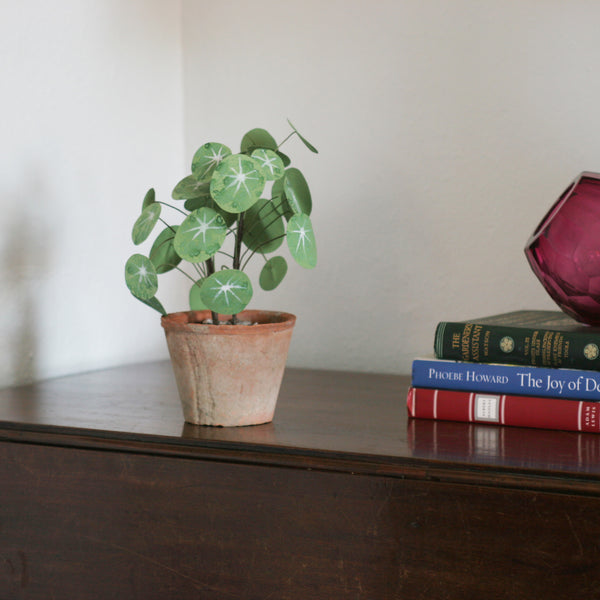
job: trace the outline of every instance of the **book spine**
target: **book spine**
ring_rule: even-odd
[[[592,432],[600,432],[600,404],[592,402],[565,400],[541,397],[506,395],[437,389],[418,388],[413,386],[408,390],[407,405],[410,416],[418,418],[506,425],[547,429]]]
[[[452,389],[466,391],[485,392],[531,396],[539,396],[600,402],[600,372],[571,369],[557,369],[516,365],[476,363],[423,358],[414,360],[412,366],[412,385],[416,387]]]
[[[587,370],[600,370],[600,337],[598,333],[566,332],[553,330],[472,323],[440,322],[436,328],[434,340],[434,349],[436,358],[487,363],[503,363],[556,368],[573,368]]]

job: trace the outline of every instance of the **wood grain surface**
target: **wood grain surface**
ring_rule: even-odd
[[[407,419],[405,405],[408,377],[288,369],[273,424],[231,429],[184,425],[169,364],[155,363],[83,374],[0,391],[0,599],[105,598],[158,598],[339,599],[600,598],[600,482],[597,435]]]

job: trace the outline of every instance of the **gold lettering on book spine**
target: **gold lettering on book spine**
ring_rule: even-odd
[[[467,323],[464,327],[462,332],[461,341],[461,352],[462,360],[466,361],[470,361],[470,337],[473,326],[471,323]]]
[[[534,367],[539,364],[539,359],[541,351],[541,341],[539,337],[539,330],[534,330],[531,340],[531,363]]]
[[[562,363],[563,355],[564,335],[559,332],[556,332],[553,342],[552,350],[552,354],[553,366],[560,366]]]
[[[554,336],[552,331],[545,331],[542,337],[542,365],[547,366],[552,366],[552,341]]]
[[[563,358],[564,335],[557,331],[545,331],[542,337],[541,346],[542,359],[541,363],[543,366],[556,367],[561,366]]]
[[[480,325],[474,325],[471,341],[471,352],[472,360],[476,362],[480,362],[480,338],[483,327]]]
[[[490,342],[491,334],[490,330],[486,330],[486,331],[484,335],[484,355],[485,357],[489,357],[490,349]]]
[[[458,350],[460,347],[461,339],[461,335],[457,332],[453,332],[452,335],[452,339],[451,344],[452,350]]]

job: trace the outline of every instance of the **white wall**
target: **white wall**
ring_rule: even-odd
[[[286,134],[288,116],[321,151],[315,157],[294,140],[286,147],[311,184],[320,257],[316,271],[305,271],[293,264],[281,288],[271,293],[257,292],[253,306],[291,310],[299,316],[289,364],[406,373],[413,357],[430,351],[434,325],[442,318],[458,319],[522,307],[553,307],[527,265],[521,248],[551,202],[580,170],[600,170],[600,80],[596,75],[600,52],[596,25],[600,20],[600,3],[581,0],[486,0],[354,0],[254,1],[66,0],[52,4],[33,0],[4,4],[0,28],[0,59],[2,79],[0,134],[0,385],[53,375],[167,356],[157,314],[133,300],[123,284],[123,263],[134,250],[128,236],[146,188],[154,186],[162,197],[168,195],[200,143],[214,138],[237,146],[241,134],[253,126],[267,127],[279,140]],[[169,309],[184,308],[186,283],[161,297]]]
[[[133,249],[129,233],[147,187],[167,185],[179,174],[183,158],[181,27],[181,5],[177,2],[166,3],[159,0],[62,0],[54,4],[38,0],[3,2],[0,24],[0,59],[2,79],[0,136],[0,378],[1,385],[164,355],[162,334],[156,317],[131,297],[124,285],[123,264]]]
[[[309,273],[292,264],[280,290],[256,296],[255,306],[287,309],[299,315],[289,363],[297,365],[407,373],[413,356],[432,352],[433,329],[438,320],[468,318],[523,307],[554,308],[528,267],[522,251],[528,237],[555,198],[581,170],[600,170],[600,86],[599,4],[590,1],[430,0],[308,0],[293,3],[267,0],[208,2],[184,0],[184,43],[187,158],[201,142],[215,139],[237,145],[242,132],[256,125],[271,130],[278,140],[286,133],[285,117],[289,117],[321,151],[316,159],[295,142],[287,147],[307,176],[314,198],[313,218],[320,252],[318,269]]]

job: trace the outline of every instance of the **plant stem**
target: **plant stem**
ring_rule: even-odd
[[[241,269],[244,270],[247,265],[254,255],[259,252],[260,248],[278,239],[285,238],[287,234],[283,234],[270,239],[259,245],[256,249],[252,251],[250,255],[245,261]],[[250,250],[248,248],[244,254],[244,258]]]
[[[169,229],[170,229],[175,235],[176,231],[173,226],[172,226],[160,217],[159,216],[159,221],[161,222]],[[168,240],[164,240],[167,242],[173,239],[174,238],[169,238]]]
[[[283,141],[278,144],[277,149],[278,149],[289,139],[294,135],[296,134],[296,131],[292,131]]]
[[[215,265],[213,256],[212,258],[207,259],[206,263],[207,271],[207,276],[214,274],[215,270]],[[214,325],[219,325],[219,317],[216,312],[211,310],[211,317]]]
[[[185,271],[178,266],[170,264],[166,264],[162,266],[170,266],[181,273],[191,281],[195,284],[197,283],[196,280]]]
[[[177,211],[186,216],[188,216],[189,213],[184,210],[183,210],[168,203],[161,201],[157,201],[157,203],[168,207],[176,211]]]
[[[233,258],[233,269],[239,270],[241,263],[241,253],[242,239],[244,232],[244,223],[245,211],[239,214],[236,234],[235,237],[234,253]],[[237,324],[238,320],[237,315],[233,314],[231,320],[232,324]]]
[[[237,229],[235,237],[235,242],[233,260],[233,269],[240,269],[240,259],[241,251],[242,239],[244,232],[244,221],[245,213],[241,212],[239,216]]]
[[[206,276],[206,274],[199,263],[193,263],[193,267],[196,272],[201,279],[205,278]]]
[[[271,216],[271,214],[275,214],[276,216],[269,224],[264,227],[266,229],[272,225],[278,220],[283,217],[279,213],[276,206],[274,206],[272,202],[271,202],[264,205],[257,213],[257,218],[267,206],[269,210],[260,217],[255,219],[254,222],[246,232],[248,234],[252,233],[255,228],[262,225],[262,221]]]

